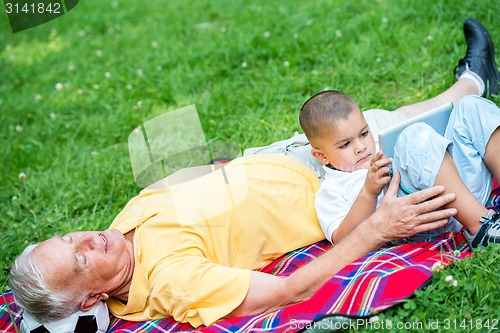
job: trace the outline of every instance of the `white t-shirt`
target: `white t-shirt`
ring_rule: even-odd
[[[331,241],[332,233],[337,229],[346,216],[353,205],[363,186],[365,181],[368,169],[362,169],[351,172],[345,172],[332,169],[324,166],[325,173],[325,178],[321,184],[320,188],[316,195],[315,202],[316,212],[322,229],[327,240]],[[378,196],[377,208],[383,197],[383,192]]]

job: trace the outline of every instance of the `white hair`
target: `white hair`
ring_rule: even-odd
[[[16,258],[11,267],[9,277],[9,286],[13,293],[15,302],[36,320],[41,323],[62,319],[79,310],[79,297],[64,290],[54,290],[49,287],[44,277],[45,268],[40,266],[32,252],[38,244],[33,244],[26,247],[20,255]]]

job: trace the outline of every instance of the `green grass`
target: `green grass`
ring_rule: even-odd
[[[237,142],[242,148],[262,145],[288,137],[298,130],[298,109],[307,98],[328,86],[351,94],[362,108],[393,108],[434,96],[454,82],[452,70],[466,50],[461,25],[467,17],[476,17],[488,27],[496,43],[500,46],[499,1],[432,0],[282,1],[179,1],[84,0],[65,16],[35,28],[12,35],[5,14],[0,14],[0,125],[0,182],[0,288],[6,290],[7,269],[14,258],[27,244],[76,229],[104,229],[129,199],[139,191],[132,176],[127,147],[128,134],[139,124],[164,112],[196,103],[207,141]],[[479,309],[477,315],[485,320],[500,313],[488,305],[499,298],[497,286],[478,281],[481,275],[470,267],[481,266],[490,269],[484,276],[498,281],[498,269],[476,256],[463,268],[452,268],[449,274],[462,276],[458,288],[450,289],[434,283],[413,300],[387,314],[395,321],[400,317],[425,320],[435,313],[476,317],[476,313],[462,308]],[[473,286],[483,295],[470,301],[452,298],[468,294]],[[499,260],[496,250],[488,260]],[[26,174],[26,180],[18,179],[21,172]]]

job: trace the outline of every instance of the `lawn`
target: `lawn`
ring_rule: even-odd
[[[299,129],[298,111],[302,103],[313,94],[327,88],[342,90],[353,96],[362,109],[377,108],[391,109],[434,96],[454,82],[453,69],[466,48],[462,30],[463,21],[471,16],[481,20],[492,34],[500,58],[500,1],[430,0],[390,0],[244,1],[240,0],[182,1],[82,0],[74,9],[57,19],[26,31],[12,33],[5,13],[0,14],[0,124],[1,185],[0,190],[0,288],[7,290],[7,270],[11,262],[27,244],[44,240],[56,233],[63,234],[73,230],[104,229],[132,196],[140,190],[132,175],[127,144],[129,135],[138,125],[165,112],[192,104],[196,105],[207,143],[219,141],[237,144],[242,148],[264,145],[290,136]],[[379,316],[381,320],[426,322],[430,319],[500,320],[498,306],[500,277],[498,247],[491,247],[484,253],[436,275],[436,281],[410,301]],[[457,279],[458,287],[452,287],[444,280],[448,274]]]

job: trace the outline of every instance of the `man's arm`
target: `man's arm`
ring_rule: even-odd
[[[343,267],[360,257],[378,249],[388,241],[406,237],[445,225],[450,217],[456,214],[456,209],[437,209],[455,200],[455,194],[440,195],[444,192],[444,187],[438,186],[418,192],[398,199],[397,194],[400,178],[399,173],[395,172],[388,191],[378,210],[350,233],[330,250],[285,278],[281,278],[260,272],[252,272],[249,290],[244,300],[228,317],[248,315],[274,311],[284,306],[306,300]]]

